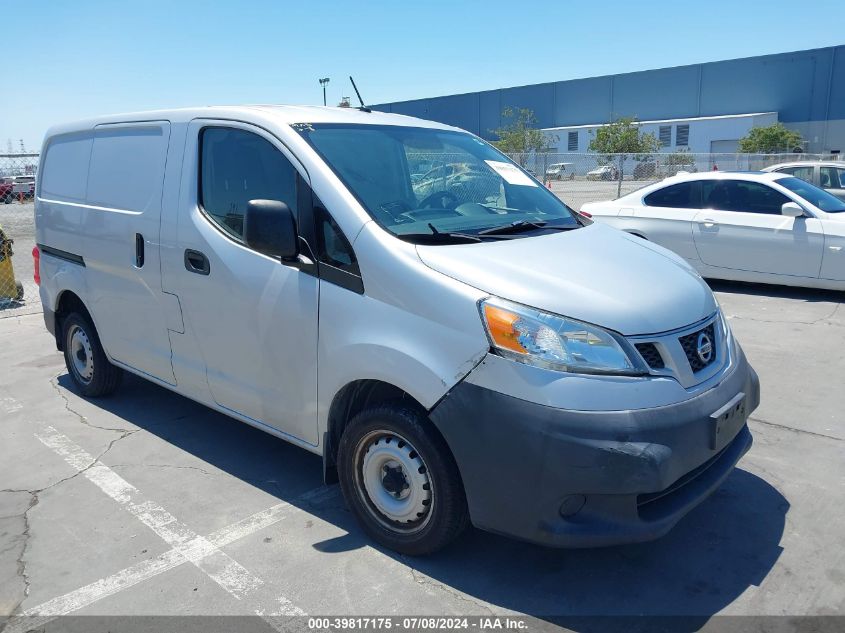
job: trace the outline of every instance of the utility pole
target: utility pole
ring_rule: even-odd
[[[323,98],[324,106],[328,105],[327,104],[326,93],[326,86],[329,82],[331,78],[325,77],[327,78],[321,78],[320,77],[319,82],[322,87],[323,91]]]

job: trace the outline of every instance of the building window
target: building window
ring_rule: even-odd
[[[666,147],[671,146],[671,125],[665,126],[659,126],[659,141],[662,146]]]
[[[568,134],[568,151],[578,151],[578,131],[569,131]]]
[[[688,146],[689,142],[689,125],[688,124],[684,125],[678,125],[676,128],[676,141],[675,145],[680,147],[684,147]]]

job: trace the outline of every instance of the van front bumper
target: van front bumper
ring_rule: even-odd
[[[456,386],[429,414],[452,450],[462,477],[472,522],[479,528],[540,544],[561,547],[593,547],[652,540],[665,534],[687,513],[721,485],[753,442],[745,419],[759,404],[759,379],[740,350],[733,366],[717,386],[676,405],[617,411],[573,411],[536,404],[464,381]]]

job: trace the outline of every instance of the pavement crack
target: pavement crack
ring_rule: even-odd
[[[433,587],[442,591],[459,600],[483,609],[491,615],[497,615],[487,603],[473,599],[462,592],[451,587],[443,583],[435,581],[428,576],[409,565],[408,568],[414,581],[420,585]]]
[[[101,458],[118,442],[132,434],[136,433],[139,429],[128,431],[122,431],[121,436],[110,441],[107,447],[84,468],[77,471],[73,474],[58,480],[42,488],[32,490],[11,488],[2,489],[0,492],[30,494],[30,502],[27,508],[21,515],[24,523],[24,528],[22,532],[23,546],[19,555],[16,560],[17,570],[17,576],[22,579],[24,585],[23,598],[9,611],[10,615],[16,615],[30,593],[31,581],[27,571],[26,554],[30,546],[32,525],[29,514],[34,507],[40,503],[40,495],[44,492],[76,478],[81,475],[100,462]]]
[[[762,323],[785,324],[815,325],[825,321],[830,321],[837,313],[842,304],[843,303],[837,303],[829,314],[810,321],[774,319],[764,319],[753,317],[733,314],[728,318],[731,320],[742,320]]]
[[[168,469],[191,470],[197,471],[209,476],[227,475],[223,472],[212,472],[199,467],[193,466],[167,464],[145,463],[132,464],[126,463],[122,463],[120,464],[113,464],[109,467],[113,469],[126,468],[151,468]]]
[[[16,564],[16,576],[21,579],[23,586],[22,598],[14,604],[9,611],[8,615],[15,615],[19,614],[23,603],[30,594],[31,582],[27,569],[26,560],[26,554],[29,548],[29,544],[31,537],[31,523],[29,515],[30,511],[39,503],[39,491],[5,489],[0,492],[8,492],[29,494],[30,498],[29,504],[24,512],[19,515],[13,515],[22,517],[24,528],[21,534],[23,542],[20,551],[15,560]]]
[[[114,432],[125,433],[127,429],[121,428],[105,427],[96,425],[89,421],[86,416],[75,410],[72,406],[65,392],[58,383],[58,377],[62,374],[58,374],[49,381],[52,387],[64,402],[65,409],[70,413],[77,417],[80,422],[85,425],[95,429]]]
[[[816,432],[767,421],[753,416],[749,416],[749,420],[765,425],[794,432],[841,442],[845,440],[845,438],[838,437]]]

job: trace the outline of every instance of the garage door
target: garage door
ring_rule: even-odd
[[[738,140],[712,140],[710,146],[710,153],[736,153],[738,150]]]

